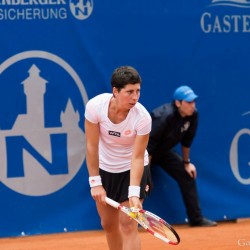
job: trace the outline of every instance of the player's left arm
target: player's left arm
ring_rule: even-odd
[[[145,134],[147,135],[137,135],[135,140],[132,157],[131,163],[130,180],[130,186],[140,186],[141,179],[144,171],[144,157],[149,138],[149,134]],[[130,198],[130,205],[132,206],[141,208],[141,206],[139,203],[139,199],[132,199]],[[136,203],[138,204],[131,204],[131,202],[134,203],[138,202]]]

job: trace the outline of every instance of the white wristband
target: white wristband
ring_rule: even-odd
[[[129,186],[128,191],[128,198],[135,196],[136,197],[140,197],[140,186]]]
[[[89,179],[89,184],[91,188],[94,187],[103,185],[102,184],[102,183],[100,175],[96,176],[90,176]]]

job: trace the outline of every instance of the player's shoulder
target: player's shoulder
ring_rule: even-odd
[[[107,93],[103,93],[98,95],[97,95],[89,100],[88,103],[94,105],[101,105],[106,102],[109,101],[112,95],[113,94]]]

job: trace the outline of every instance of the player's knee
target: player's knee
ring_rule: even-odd
[[[118,227],[117,223],[114,223],[114,221],[101,220],[101,225],[103,229],[107,232],[112,232],[118,229]]]
[[[120,223],[120,228],[123,233],[123,234],[128,235],[135,231],[137,228],[137,223],[133,220],[129,218],[127,219],[129,220],[122,220]]]

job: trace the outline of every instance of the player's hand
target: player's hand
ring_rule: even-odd
[[[141,209],[142,209],[142,205],[140,199],[138,197],[134,196],[133,196],[129,198],[129,203],[130,207],[132,207],[136,209],[136,208]]]
[[[195,179],[197,177],[197,173],[196,168],[194,165],[195,164],[189,163],[187,164],[185,164],[185,169],[188,173],[190,176],[190,177]]]
[[[93,199],[97,202],[101,202],[105,204],[106,204],[105,200],[106,194],[106,192],[104,188],[102,187],[104,186],[95,186],[97,187],[92,187],[91,190],[91,195]]]

